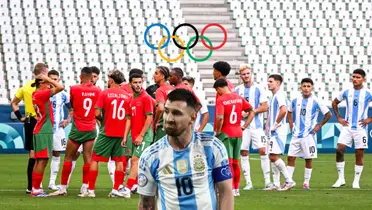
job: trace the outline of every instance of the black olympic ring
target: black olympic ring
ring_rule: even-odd
[[[197,43],[199,38],[199,35],[197,29],[192,25],[188,23],[183,23],[179,25],[174,29],[174,30],[172,34],[172,36],[176,36],[176,32],[179,28],[183,26],[187,26],[191,27],[194,31],[196,35],[196,37],[194,43],[187,49],[190,49],[194,47]],[[186,50],[187,48],[188,47],[183,47],[177,43],[176,39],[174,38],[172,38],[175,45],[179,48]]]

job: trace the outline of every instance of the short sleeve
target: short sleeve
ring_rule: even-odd
[[[224,106],[222,102],[221,98],[219,98],[216,103],[216,115],[223,115],[224,113]]]
[[[156,100],[156,104],[162,103],[164,104],[166,99],[165,96],[165,94],[163,90],[161,89],[157,89],[159,90],[156,90],[155,94]]]
[[[285,97],[283,93],[281,93],[277,95],[276,98],[278,102],[278,106],[279,108],[283,106],[287,106]]]
[[[65,91],[62,92],[63,100],[64,104],[69,104],[70,102],[69,94]]]
[[[213,167],[212,171],[212,175],[215,183],[221,182],[232,178],[232,174],[230,168],[228,158],[227,151],[225,147],[222,142],[218,139],[214,137],[214,142],[212,148],[214,159]]]
[[[96,103],[95,108],[102,109],[103,109],[104,102],[105,98],[105,96],[104,92],[100,92],[99,97]]]
[[[202,107],[200,109],[200,113],[203,114],[208,112],[208,109],[207,104],[205,99],[201,99],[201,101],[200,102]]]
[[[126,115],[127,116],[129,116],[130,117],[132,113],[131,112],[131,107],[132,99],[130,96],[128,100],[124,105],[126,107],[124,107]]]
[[[245,100],[245,99],[241,97],[243,105],[243,107],[242,105],[243,111],[248,111],[252,109],[252,107],[250,103]]]
[[[294,112],[293,111],[296,101],[296,99],[293,99],[288,107],[288,111],[290,112]]]
[[[317,102],[319,110],[321,111],[323,115],[324,115],[330,111],[329,109],[324,102],[325,101],[322,101],[318,99]]]
[[[258,88],[260,95],[259,100],[259,104],[260,103],[268,102],[268,97],[265,90],[261,87]]]
[[[149,153],[145,153],[140,157],[138,167],[138,193],[145,196],[154,196],[156,195],[157,185],[156,181],[153,175],[154,173],[155,175],[156,168],[158,164],[154,163],[151,158],[148,158]],[[149,148],[146,150],[149,151]]]
[[[23,87],[19,88],[15,95],[15,97],[16,97],[21,100],[25,99],[24,98],[23,93]]]
[[[337,95],[336,99],[341,102],[342,101],[345,99],[344,93],[345,95],[346,90],[344,90],[342,91]]]
[[[153,114],[154,109],[152,99],[149,95],[146,95],[146,98],[145,96],[143,101],[144,107],[144,112],[146,115]]]

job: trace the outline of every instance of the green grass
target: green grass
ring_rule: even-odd
[[[253,183],[256,189],[252,191],[241,191],[241,197],[235,198],[235,209],[299,209],[303,210],[330,209],[372,209],[372,184],[371,180],[372,168],[372,155],[368,154],[365,159],[365,165],[360,184],[361,190],[352,190],[351,185],[353,180],[354,168],[354,156],[348,153],[345,158],[346,162],[345,174],[347,183],[346,187],[339,189],[332,189],[330,186],[336,181],[337,175],[333,154],[327,155],[322,154],[313,164],[313,172],[311,182],[311,191],[306,191],[302,190],[304,163],[303,159],[298,159],[297,166],[295,171],[294,178],[297,183],[296,189],[285,192],[266,192],[261,190],[263,187],[263,177],[257,155],[251,155],[251,171]],[[111,181],[107,173],[107,169],[106,164],[101,164],[99,177],[97,182],[96,199],[88,199],[78,198],[77,196],[81,183],[81,173],[82,159],[79,159],[76,170],[72,177],[68,197],[33,198],[25,194],[26,184],[26,175],[27,155],[0,155],[0,209],[3,210],[7,209],[11,210],[20,209],[45,209],[58,210],[62,209],[75,210],[90,209],[88,210],[131,209],[137,209],[138,195],[134,195],[131,199],[127,200],[123,199],[109,198],[107,196],[110,191]],[[46,188],[49,180],[49,165],[43,180],[44,189]],[[241,187],[245,184],[243,176],[242,178]]]

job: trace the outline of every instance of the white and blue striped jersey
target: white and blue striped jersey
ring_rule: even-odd
[[[145,196],[158,196],[157,209],[162,210],[168,209],[173,210],[204,210],[217,209],[217,204],[214,187],[215,183],[227,180],[232,177],[228,161],[227,152],[223,143],[218,139],[207,134],[194,132],[191,143],[183,150],[174,150],[168,141],[167,135],[152,145],[144,151],[139,160],[138,183],[138,193]]]
[[[337,100],[340,101],[346,100],[346,107],[345,120],[350,123],[349,124],[349,128],[353,130],[362,129],[366,129],[359,125],[359,121],[367,118],[369,103],[372,99],[372,92],[363,87],[363,88],[359,90],[355,90],[354,88],[344,90],[337,95]]]
[[[278,116],[280,107],[285,106],[287,107],[287,101],[284,93],[282,90],[278,90],[271,98],[269,104],[268,120],[269,130],[271,129],[271,128],[275,123]],[[286,135],[287,133],[287,127],[285,119],[286,119],[286,115],[281,122],[281,126],[277,128],[275,132],[279,135]]]
[[[292,101],[287,111],[292,112],[293,125],[292,137],[303,138],[309,135],[314,128],[318,122],[316,121],[320,110],[324,115],[330,111],[328,107],[321,101],[315,96],[312,95],[308,98],[304,98],[300,96],[292,100]]]
[[[51,102],[53,108],[54,122],[54,131],[55,133],[57,129],[60,128],[60,124],[64,119],[64,111],[63,106],[70,103],[70,100],[68,95],[67,92],[63,91],[61,92],[56,94],[50,98],[50,102]]]
[[[241,96],[248,102],[251,104],[253,109],[255,109],[259,107],[261,103],[266,102],[268,101],[267,96],[263,88],[254,83],[249,87],[245,87],[244,84],[239,85],[236,89],[236,93]],[[260,114],[256,114],[254,118],[251,123],[250,123],[248,128],[255,129],[262,129],[263,127],[263,113],[258,113]]]

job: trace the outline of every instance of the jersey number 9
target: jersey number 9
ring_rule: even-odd
[[[84,116],[87,117],[92,107],[92,99],[90,98],[85,98],[83,102],[83,107],[86,112],[85,112]]]

